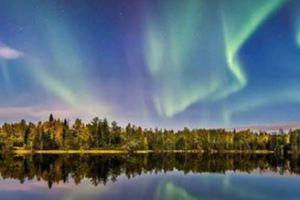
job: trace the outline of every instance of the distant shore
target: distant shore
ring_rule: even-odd
[[[260,133],[249,130],[203,129],[204,128],[196,128],[190,129],[186,127],[179,130],[151,128],[145,128],[128,123],[125,127],[119,126],[117,122],[109,122],[106,118],[102,119],[96,117],[89,123],[85,123],[79,119],[75,119],[74,123],[70,124],[68,120],[55,119],[51,113],[47,121],[35,123],[23,121],[12,123],[4,123],[0,128],[0,150],[3,153],[28,154],[135,154],[158,153],[192,153],[199,154],[203,153],[208,154],[222,153],[235,154],[275,154],[277,155],[300,154],[300,129],[286,131],[280,130],[276,133],[270,133],[262,131]]]
[[[137,154],[158,153],[200,153],[198,154],[205,153],[218,153],[239,154],[273,154],[274,152],[275,151],[265,150],[224,150],[220,151],[216,150],[207,151],[191,150],[164,150],[160,151],[146,150],[136,150],[132,151],[128,150],[110,150],[106,149],[100,150],[101,149],[93,150],[32,150],[16,149],[18,150],[13,150],[13,153],[18,154],[100,154],[98,155],[105,154],[131,154],[129,153]]]

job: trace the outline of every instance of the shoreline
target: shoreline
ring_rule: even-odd
[[[138,154],[159,153],[191,153],[200,154],[207,153],[214,154],[218,153],[235,154],[273,154],[274,152],[275,151],[265,150],[224,150],[220,151],[216,150],[207,151],[199,150],[164,150],[160,151],[146,150],[136,150],[132,151],[126,150],[111,150],[107,149],[103,150],[98,149],[96,150],[24,150],[18,149],[11,151],[15,154],[19,154],[17,155],[24,154],[96,154],[100,155],[111,154]]]

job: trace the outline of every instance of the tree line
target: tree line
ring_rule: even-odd
[[[66,120],[55,119],[51,113],[48,120],[43,122],[34,123],[23,120],[17,123],[4,123],[0,128],[0,147],[2,151],[8,151],[16,149],[41,150],[53,150],[58,149],[62,150],[109,149],[117,149],[133,151],[138,150],[165,151],[179,150],[186,151],[216,151],[233,150],[237,151],[258,150],[268,150],[276,152],[298,152],[300,149],[300,130],[279,131],[274,133],[262,131],[258,132],[251,131],[250,129],[237,131],[236,130],[214,129],[193,129],[185,128],[181,130],[153,129],[149,129],[129,124],[125,127],[121,127],[114,121],[110,123],[105,119],[94,118],[90,123],[83,123],[80,119],[76,119],[72,125]]]

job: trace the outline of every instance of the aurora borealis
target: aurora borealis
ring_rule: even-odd
[[[197,127],[231,127],[267,124],[284,124],[300,122],[300,0],[188,0],[184,1],[180,0],[130,0],[126,1],[114,0],[49,0],[44,1],[34,0],[23,1],[17,0],[2,0],[0,7],[0,122],[24,119],[33,120],[46,119],[50,112],[57,116],[73,119],[79,117],[89,120],[95,116],[103,117],[123,123],[129,122],[149,127],[180,128],[184,126]]]

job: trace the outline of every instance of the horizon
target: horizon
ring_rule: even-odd
[[[92,122],[93,119],[98,118],[99,120],[103,120],[105,119],[110,123],[115,122],[124,129],[128,124],[130,124],[136,127],[140,127],[143,129],[149,129],[170,130],[179,131],[185,129],[183,128],[187,128],[191,130],[195,129],[214,130],[223,129],[227,131],[231,131],[235,130],[238,131],[249,130],[253,132],[277,132],[281,130],[285,132],[289,131],[290,130],[299,130],[300,128],[300,122],[294,122],[282,124],[254,124],[246,126],[228,127],[227,128],[221,127],[196,127],[198,126],[192,127],[184,126],[176,128],[168,127],[148,126],[144,126],[130,122],[130,121],[124,123],[120,123],[117,121],[109,118],[96,116],[89,119],[85,119],[77,118],[71,119],[63,117],[58,117],[51,114],[49,114],[48,118],[45,118],[38,120],[29,121],[25,119],[16,120],[12,121],[6,121],[0,122],[0,127],[4,125],[5,123],[10,124],[17,124],[24,120],[28,123],[32,123],[37,124],[40,122],[45,122],[49,120],[49,116],[52,115],[55,120],[57,120],[62,121],[67,120],[68,125],[74,124],[75,120],[77,119],[81,120],[84,124],[88,124]]]
[[[65,0],[42,1],[34,0],[23,1],[13,0],[3,0],[0,4],[0,91],[0,124],[23,120],[36,122],[47,118],[51,112],[55,116],[73,120],[77,117],[88,123],[94,116],[109,119],[123,125],[129,123],[144,127],[175,129],[190,128],[222,128],[229,129],[243,127],[274,129],[300,127],[300,69],[300,14],[300,1],[294,0],[243,1],[235,0],[224,1],[193,0],[186,2],[175,0],[159,1],[133,0],[129,2],[115,0],[89,1],[75,0],[70,3]]]

